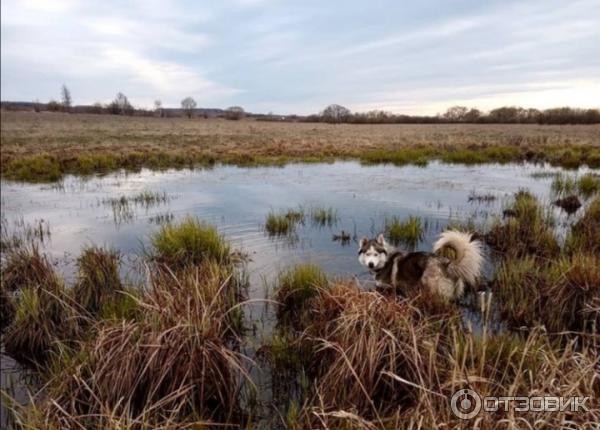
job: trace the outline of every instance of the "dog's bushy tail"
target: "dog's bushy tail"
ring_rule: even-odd
[[[436,253],[441,253],[446,256],[451,260],[448,269],[451,275],[461,279],[467,284],[474,285],[479,277],[482,269],[483,257],[482,244],[477,240],[473,240],[472,234],[453,230],[447,230],[441,234],[439,238],[434,245],[432,250]],[[445,252],[448,248],[455,254]]]

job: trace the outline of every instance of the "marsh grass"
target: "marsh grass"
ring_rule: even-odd
[[[11,318],[5,321],[7,325],[3,341],[6,351],[17,360],[42,366],[60,342],[70,342],[77,339],[78,324],[75,311],[69,299],[62,281],[58,276],[48,258],[35,246],[8,251],[3,260],[2,277],[3,305]]]
[[[117,296],[123,292],[123,286],[119,274],[120,254],[114,250],[104,249],[94,246],[90,246],[83,249],[81,254],[77,260],[78,270],[78,276],[77,281],[73,289],[73,296],[82,307],[93,316],[97,316],[102,310],[104,306],[117,300]]]
[[[342,230],[338,233],[334,233],[332,236],[332,241],[336,242],[340,242],[342,246],[344,246],[349,245],[352,237],[350,233],[345,231],[346,230]]]
[[[551,184],[551,191],[555,196],[560,197],[577,193],[581,196],[586,199],[591,197],[600,191],[600,177],[593,173],[587,173],[578,177],[577,177],[566,174],[558,174],[553,180]]]
[[[495,201],[497,197],[493,194],[489,193],[485,193],[485,194],[478,193],[474,190],[472,190],[469,195],[468,198],[468,202],[486,203],[490,203]]]
[[[313,207],[310,211],[310,216],[313,223],[318,226],[326,226],[331,227],[337,224],[339,218],[336,209],[332,207]]]
[[[122,117],[107,115],[73,115],[48,113],[34,116],[26,112],[2,112],[2,175],[10,179],[29,181],[55,180],[68,173],[79,174],[103,173],[121,169],[138,172],[143,166],[151,169],[209,167],[219,163],[247,166],[280,166],[293,162],[331,162],[337,159],[354,159],[366,164],[383,163],[424,165],[433,160],[461,163],[522,161],[545,162],[566,167],[575,167],[586,164],[593,168],[600,168],[600,149],[596,146],[598,129],[594,126],[564,126],[427,124],[337,125],[302,123],[268,123],[249,120],[224,124],[219,119],[193,122],[177,119]]]
[[[387,237],[394,245],[403,244],[409,247],[415,247],[423,237],[424,233],[424,227],[420,218],[411,215],[404,221],[397,217],[386,218],[384,227]]]
[[[600,197],[596,197],[588,206],[583,216],[573,225],[566,238],[566,247],[569,251],[574,252],[580,251],[589,252],[597,255],[600,254]]]
[[[152,224],[160,225],[170,223],[174,220],[175,217],[173,213],[169,212],[163,212],[165,213],[160,213],[155,215],[148,218],[148,222]]]
[[[304,222],[305,216],[304,209],[300,207],[296,209],[289,209],[286,211],[275,212],[271,211],[267,214],[265,224],[265,229],[270,236],[286,236],[292,234],[295,230],[297,224]]]
[[[131,222],[135,217],[135,210],[138,206],[147,210],[152,207],[167,203],[170,200],[166,193],[152,192],[148,190],[145,190],[131,196],[125,196],[106,198],[101,201],[102,205],[110,206],[112,210],[115,223],[118,224],[125,222]]]
[[[11,225],[3,212],[0,224],[0,250],[3,252],[25,247],[28,246],[36,246],[43,245],[49,241],[51,237],[51,230],[48,222],[43,219],[35,219],[32,223],[26,223],[23,218],[15,220]]]
[[[24,406],[13,405],[13,414],[18,425],[25,428],[122,428],[175,428],[242,423],[245,418],[238,401],[242,383],[252,385],[247,370],[248,360],[237,350],[243,328],[243,287],[247,278],[238,272],[230,262],[229,248],[213,228],[191,218],[176,226],[170,226],[154,236],[158,260],[148,266],[148,284],[143,291],[124,287],[118,276],[118,254],[95,247],[85,248],[78,260],[79,274],[72,301],[79,301],[73,307],[66,307],[70,300],[61,283],[51,292],[45,289],[26,287],[20,297],[14,321],[9,328],[12,338],[6,345],[11,354],[18,349],[27,359],[51,351],[49,364],[44,367],[44,387],[32,404]],[[81,316],[70,313],[77,310],[98,314],[97,320],[88,320],[87,336],[66,331],[70,321],[77,322]]]
[[[299,318],[308,300],[317,295],[320,289],[328,288],[328,280],[321,268],[313,264],[300,264],[279,273],[275,290],[275,298],[279,304],[277,313],[278,317],[281,322],[293,322]]]
[[[14,295],[5,288],[4,283],[0,283],[0,332],[3,332],[4,330],[13,320],[15,312],[15,302]]]
[[[543,180],[544,179],[553,179],[562,174],[561,172],[557,171],[539,171],[532,173],[529,175],[531,178]]]
[[[161,193],[157,192],[152,192],[148,190],[145,190],[141,192],[131,197],[130,196],[130,201],[143,207],[147,209],[148,208],[162,204],[167,203],[169,199],[165,191]]]
[[[543,208],[532,194],[526,191],[519,191],[515,196],[513,202],[503,213],[511,215],[502,221],[497,220],[485,236],[487,243],[497,251],[505,255],[524,256],[530,254],[548,258],[557,256],[560,249],[553,230],[554,222],[549,211]]]
[[[588,254],[578,253],[573,255],[542,262],[531,256],[520,258],[509,258],[502,262],[492,283],[493,288],[498,299],[497,303],[503,320],[514,327],[532,327],[542,324],[551,332],[572,331],[595,331],[600,324],[600,309],[593,310],[600,301],[600,257]]]
[[[436,315],[425,316],[409,302],[386,298],[374,292],[363,291],[349,284],[338,284],[324,291],[310,302],[310,314],[300,340],[314,346],[308,358],[308,368],[314,383],[304,401],[288,422],[291,428],[458,428],[465,424],[451,412],[449,398],[459,389],[469,387],[483,396],[528,395],[568,395],[593,396],[598,387],[597,349],[581,339],[561,344],[553,340],[540,329],[533,329],[526,333],[493,333],[486,330],[478,337],[461,328],[460,317],[441,319]],[[503,416],[507,426],[541,424],[552,428],[568,419],[578,426],[591,425],[600,415],[600,402],[593,400],[588,411],[573,416],[568,412],[549,414],[537,411]],[[480,428],[496,428],[499,418],[494,414],[481,413],[477,418]]]
[[[37,154],[16,159],[10,162],[6,167],[6,172],[3,168],[3,174],[6,174],[9,178],[13,178],[18,180],[30,182],[51,182],[59,180],[64,174],[60,163],[55,157],[44,154]]]
[[[9,291],[16,291],[28,287],[45,287],[52,291],[60,285],[61,281],[55,272],[52,264],[48,258],[40,252],[38,247],[34,245],[29,247],[23,247],[10,250],[4,256],[2,267],[2,285]]]
[[[158,261],[164,263],[173,268],[183,267],[189,264],[199,264],[206,260],[212,260],[224,264],[230,263],[231,251],[230,246],[218,232],[214,226],[202,222],[196,218],[189,217],[177,224],[165,224],[150,238],[154,249],[154,258]]]
[[[551,184],[551,190],[554,195],[558,197],[573,194],[577,189],[577,180],[573,176],[566,174],[560,174],[555,176]]]
[[[591,173],[587,173],[579,177],[576,182],[578,192],[584,197],[587,198],[591,197],[599,192],[600,192],[600,177],[596,174]]]

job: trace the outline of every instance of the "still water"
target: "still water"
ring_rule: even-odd
[[[332,164],[291,164],[284,167],[244,168],[220,165],[208,170],[172,170],[159,172],[144,170],[133,174],[121,173],[85,178],[70,176],[56,184],[26,184],[2,181],[2,210],[3,226],[9,229],[42,221],[51,230],[42,247],[68,281],[75,277],[75,260],[83,246],[94,244],[118,249],[123,256],[122,275],[133,281],[141,280],[141,255],[149,246],[151,235],[165,219],[175,221],[191,215],[215,225],[231,243],[249,256],[247,268],[250,279],[249,299],[267,299],[277,272],[299,262],[317,263],[332,277],[356,278],[367,288],[372,278],[357,262],[357,240],[363,236],[374,236],[382,231],[386,217],[396,216],[403,220],[411,215],[421,217],[426,226],[425,237],[416,248],[429,251],[435,238],[450,222],[471,220],[478,224],[491,223],[517,190],[527,189],[545,202],[551,201],[550,182],[557,169],[546,166],[523,164],[469,166],[431,163],[426,167],[364,166],[354,162],[337,162]],[[268,212],[300,207],[308,212],[315,207],[335,208],[338,222],[324,226],[317,225],[308,218],[289,237],[270,237],[264,229],[265,218]],[[254,327],[245,350],[251,355],[273,327],[273,313],[265,303],[253,303],[245,311],[248,327]],[[111,200],[135,196],[142,192],[157,193],[164,198],[151,204],[131,203],[126,210],[110,204]],[[3,355],[2,386],[19,385],[12,361]],[[255,372],[266,401],[270,399],[268,370],[257,368]],[[352,240],[344,244],[331,238],[342,231],[350,233]],[[473,194],[495,196],[493,200],[481,201],[469,199]],[[559,225],[567,216],[555,210]]]

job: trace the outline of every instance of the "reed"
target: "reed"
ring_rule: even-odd
[[[411,215],[404,221],[397,217],[386,218],[385,223],[385,227],[386,235],[391,242],[395,245],[402,244],[414,248],[424,236],[424,228],[421,219],[418,217]]]
[[[270,236],[286,236],[293,233],[298,223],[304,222],[305,215],[303,208],[297,209],[288,209],[287,211],[277,212],[271,211],[266,215],[265,229]]]
[[[310,212],[310,216],[314,224],[320,226],[328,226],[330,227],[336,224],[338,220],[338,215],[336,209],[331,207],[313,207]]]
[[[545,258],[555,257],[560,253],[560,248],[553,231],[554,222],[548,211],[544,209],[533,195],[526,191],[519,191],[515,196],[511,205],[504,210],[505,220],[497,220],[485,237],[487,243],[497,251],[505,255],[514,256],[536,255]]]

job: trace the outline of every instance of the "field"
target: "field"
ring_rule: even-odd
[[[257,122],[252,120],[230,121],[219,119],[150,118],[101,115],[19,112],[2,111],[1,116],[2,172],[5,177],[24,180],[55,180],[65,173],[87,174],[123,168],[133,170],[143,167],[160,168],[212,165],[216,162],[241,165],[276,165],[294,161],[327,161],[346,158],[357,159],[365,163],[423,164],[432,159],[438,158],[451,163],[474,163],[520,161],[548,161],[556,165],[571,167],[587,164],[593,167],[600,167],[600,125],[578,126],[504,125],[357,125],[342,124]]]
[[[2,357],[16,360],[15,368],[2,367],[2,427],[19,429],[96,428],[109,430],[198,428],[291,429],[436,429],[593,428],[600,419],[600,173],[600,126],[474,125],[338,125],[194,119],[178,119],[16,112],[2,112],[2,158],[1,305]],[[471,231],[482,244],[488,268],[462,298],[449,302],[419,288],[391,291],[374,287],[372,274],[358,264],[356,252],[359,237],[380,233],[403,250],[429,251],[438,234],[448,228]],[[485,397],[511,396],[585,398],[586,410],[485,410],[469,421],[461,419],[450,403],[455,393],[468,388]],[[130,173],[143,167],[162,169],[196,166],[212,169]],[[337,159],[357,160],[361,163],[316,164]],[[556,204],[569,198],[571,209]],[[11,372],[20,377],[12,386]],[[253,167],[234,168],[219,163]]]

